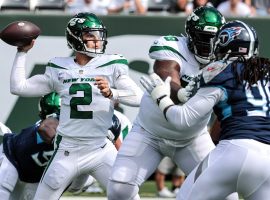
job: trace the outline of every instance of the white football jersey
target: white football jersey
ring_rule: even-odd
[[[140,108],[139,113],[135,121],[147,131],[151,134],[159,138],[163,138],[173,140],[183,141],[183,145],[190,141],[190,139],[207,131],[207,124],[211,115],[206,116],[201,120],[197,124],[197,126],[190,127],[184,130],[180,130],[176,128],[166,120],[163,114],[151,97],[147,92],[145,92],[142,99]],[[188,48],[187,43],[188,42],[186,37],[168,36],[164,36],[155,41],[154,42],[149,51],[149,55],[152,59],[159,60],[173,60],[180,64],[181,69],[179,76],[181,76],[181,81],[189,82],[192,76],[199,73],[200,67],[199,63],[195,60],[194,55]]]
[[[46,74],[51,77],[52,83],[51,87],[60,95],[61,99],[60,124],[59,122],[58,131],[60,135],[81,138],[87,138],[105,136],[107,135],[107,131],[110,126],[114,108],[111,100],[103,97],[96,85],[94,85],[96,76],[103,76],[108,80],[111,87],[114,87],[116,78],[121,75],[127,75],[128,71],[127,60],[121,56],[117,55],[102,55],[94,58],[87,64],[83,68],[74,62],[74,58],[70,57],[66,58],[55,58],[50,61],[46,69],[45,75]]]
[[[128,62],[122,55],[105,55],[98,56],[90,60],[87,64],[82,67],[75,62],[73,57],[60,57],[50,60],[46,68],[45,73],[33,76],[27,79],[25,77],[25,67],[26,53],[17,53],[14,62],[11,74],[11,93],[26,97],[40,96],[47,94],[53,91],[57,92],[61,98],[61,109],[59,125],[57,130],[59,134],[63,136],[75,138],[79,140],[90,140],[93,138],[105,138],[107,135],[107,131],[111,124],[113,112],[113,103],[115,99],[110,100],[102,95],[95,84],[95,77],[100,76],[105,77],[108,81],[113,93],[113,98],[118,99],[120,103],[134,104],[136,105],[140,103],[142,91],[128,75]]]

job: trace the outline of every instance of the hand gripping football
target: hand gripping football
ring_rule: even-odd
[[[28,21],[15,21],[6,26],[1,32],[0,34],[0,38],[5,42],[10,45],[22,47],[20,46],[24,46],[30,44],[32,40],[37,38],[40,34],[41,32],[40,28],[36,25]]]

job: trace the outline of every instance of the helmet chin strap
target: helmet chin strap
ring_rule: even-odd
[[[76,51],[89,57],[95,58],[94,57],[100,56],[102,53],[101,54],[100,49],[91,49],[87,49],[88,51]],[[89,52],[89,51],[90,50],[94,51],[93,52]],[[98,50],[100,51],[95,51]]]
[[[88,56],[88,57],[92,57],[93,58],[99,56],[98,54],[90,52],[84,52],[82,53]]]

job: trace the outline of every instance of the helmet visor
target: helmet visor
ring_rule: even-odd
[[[105,47],[107,43],[106,38],[107,38],[107,34],[105,29],[93,29],[89,30],[87,29],[82,31],[82,40],[84,44],[85,52],[87,55],[92,56],[94,56],[91,54],[103,54],[105,50]]]
[[[84,30],[82,33],[83,41],[104,41],[106,37],[106,32],[102,30]]]
[[[206,57],[207,58],[212,56],[213,52],[213,46],[214,35],[213,33],[199,32],[195,32],[194,37],[194,44],[195,52],[198,56],[202,57]]]

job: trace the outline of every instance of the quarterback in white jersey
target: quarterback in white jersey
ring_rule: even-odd
[[[66,29],[66,35],[68,44],[75,52],[75,57],[59,58],[55,58],[49,61],[44,74],[31,77],[26,80],[25,73],[25,68],[26,52],[34,46],[34,39],[30,45],[22,47],[18,47],[18,52],[15,58],[11,74],[10,90],[14,94],[26,97],[42,96],[53,91],[57,92],[61,98],[61,109],[59,123],[55,140],[55,151],[44,173],[39,185],[34,199],[43,200],[51,200],[58,199],[68,185],[72,182],[73,178],[83,174],[91,174],[105,189],[117,151],[111,142],[106,138],[109,126],[110,128],[114,108],[113,107],[115,100],[127,105],[138,106],[141,100],[142,92],[132,79],[128,75],[128,68],[127,61],[122,55],[105,55],[104,53],[107,42],[107,30],[100,19],[95,15],[91,13],[79,13],[71,18]]]
[[[210,113],[194,126],[187,125],[177,129],[166,120],[163,114],[155,103],[146,92],[142,99],[139,112],[132,129],[123,143],[117,155],[113,170],[108,186],[107,192],[109,200],[118,200],[135,199],[140,186],[156,169],[161,160],[164,156],[168,156],[183,170],[185,174],[189,174],[194,167],[215,147],[206,128],[210,117]],[[213,50],[212,40],[218,30],[225,21],[222,15],[213,7],[200,7],[193,12],[187,19],[186,24],[186,31],[189,37],[165,36],[160,38],[154,42],[149,51],[149,56],[155,60],[154,67],[154,71],[164,79],[168,76],[172,76],[172,97],[177,104],[186,100],[185,92],[187,92],[183,87],[187,82],[192,81],[192,77],[199,72],[201,66],[210,62],[212,58]],[[179,122],[185,118],[178,118]]]

